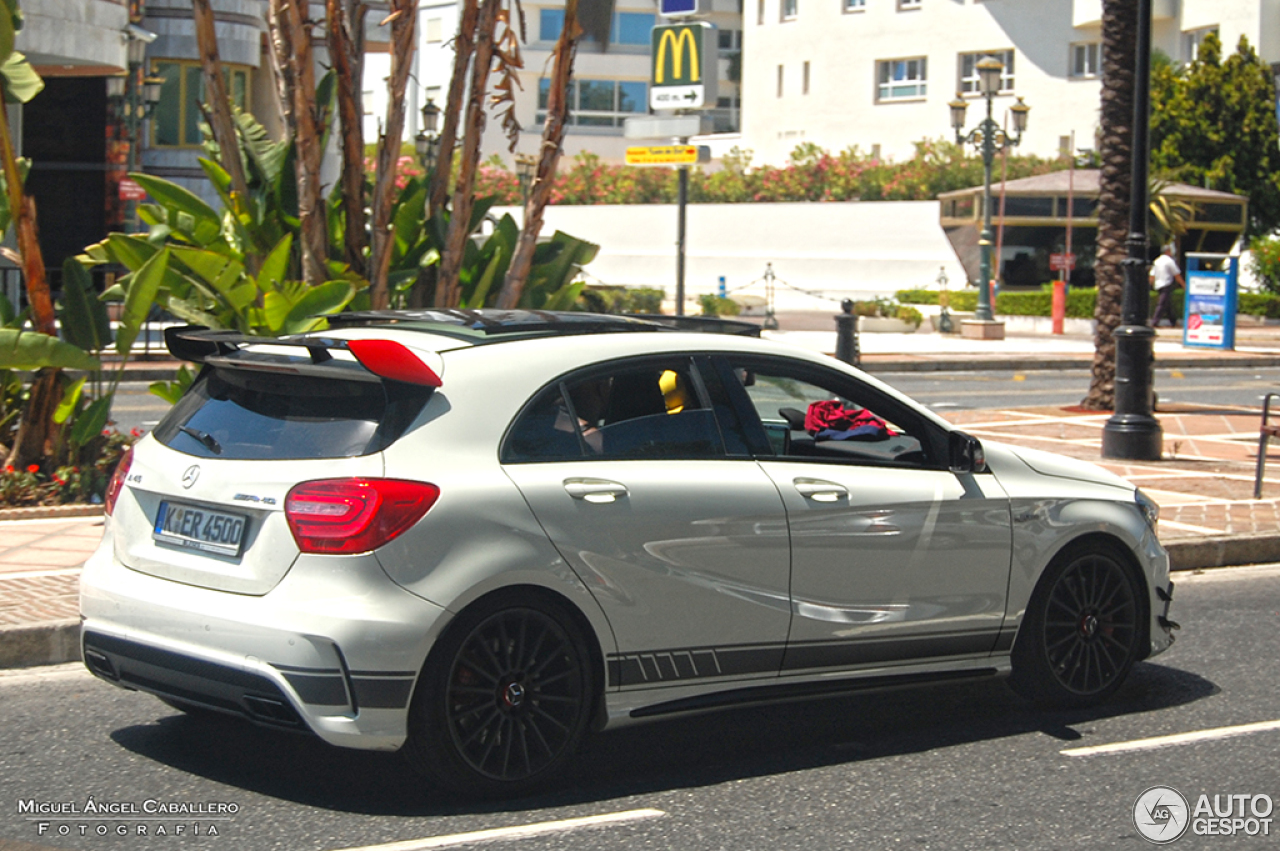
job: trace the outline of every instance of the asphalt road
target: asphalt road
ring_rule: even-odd
[[[994,371],[946,373],[876,372],[872,374],[919,401],[943,413],[948,409],[959,409],[1078,404],[1088,392],[1090,374],[1083,370],[1061,371]],[[1268,392],[1280,391],[1280,373],[1264,369],[1213,368],[1191,370],[1159,369],[1155,371],[1154,387],[1161,404],[1188,403],[1218,406],[1261,406],[1262,398]]]
[[[899,692],[738,711],[654,724],[595,737],[570,778],[545,796],[498,805],[456,801],[424,787],[394,756],[339,750],[307,737],[270,732],[241,723],[184,717],[150,697],[113,688],[72,667],[0,675],[0,849],[62,848],[205,849],[329,851],[617,813],[628,820],[501,841],[488,847],[563,851],[655,849],[761,851],[888,848],[1145,848],[1132,819],[1136,800],[1147,788],[1166,783],[1195,803],[1200,795],[1247,795],[1247,808],[1280,798],[1280,723],[1250,734],[1127,752],[1072,757],[1063,750],[1279,720],[1280,565],[1179,577],[1173,615],[1185,626],[1171,651],[1139,666],[1113,702],[1094,712],[1045,712],[1029,709],[998,683]],[[149,822],[138,815],[24,815],[23,807],[66,802],[81,812],[90,797],[97,805],[221,804],[237,808],[222,821],[196,815]],[[1280,848],[1275,828],[1269,836],[1183,836],[1176,848]],[[453,840],[402,847],[456,847]]]

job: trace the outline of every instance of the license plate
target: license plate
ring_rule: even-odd
[[[156,520],[153,536],[155,540],[205,552],[223,555],[239,556],[247,523],[246,516],[176,503],[162,502]]]

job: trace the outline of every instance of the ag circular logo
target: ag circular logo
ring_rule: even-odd
[[[1186,798],[1174,788],[1165,786],[1154,786],[1143,792],[1136,800],[1133,811],[1133,820],[1136,828],[1147,841],[1161,845],[1174,842],[1185,833],[1190,822],[1190,811]]]

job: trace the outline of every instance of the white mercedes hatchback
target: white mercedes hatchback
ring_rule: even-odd
[[[234,713],[265,725],[309,731],[336,746],[403,751],[440,782],[469,794],[516,795],[549,781],[589,731],[695,710],[921,683],[1002,677],[1035,702],[1080,705],[1103,700],[1119,688],[1134,663],[1171,645],[1169,559],[1156,538],[1156,506],[1130,484],[1079,460],[977,441],[868,375],[832,359],[743,335],[675,330],[658,322],[575,313],[425,311],[348,316],[330,332],[278,341],[186,329],[169,334],[173,354],[203,365],[194,386],[121,465],[108,491],[106,535],[82,575],[83,653],[89,670],[118,686],[150,692],[179,709]]]

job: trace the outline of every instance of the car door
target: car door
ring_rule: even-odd
[[[599,602],[614,631],[620,654],[608,660],[611,686],[650,686],[726,677],[777,676],[790,624],[788,540],[781,499],[772,481],[756,463],[736,430],[741,428],[724,389],[713,377],[709,387],[690,356],[624,360],[564,377],[537,394],[514,421],[502,446],[504,469],[519,488],[552,542]]]
[[[902,399],[845,373],[799,360],[728,356],[722,364],[724,380],[768,438],[769,448],[759,461],[784,500],[791,533],[793,621],[783,671],[854,667],[990,653],[997,643],[1003,619],[1011,558],[1011,521],[1007,497],[991,474],[955,473],[948,468],[948,433]]]

